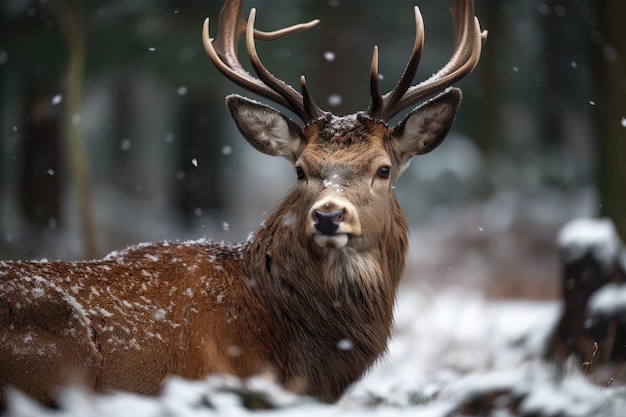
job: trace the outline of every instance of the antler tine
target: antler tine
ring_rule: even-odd
[[[254,10],[251,11],[252,23],[245,21],[241,13],[241,0],[226,0],[219,16],[219,35],[217,39],[210,38],[209,31],[209,18],[205,19],[202,34],[203,43],[208,56],[219,71],[225,76],[236,84],[242,87],[276,102],[294,111],[306,124],[325,113],[309,98],[305,100],[299,93],[290,86],[276,78],[263,67],[259,59],[254,46],[254,39],[267,40],[275,40],[310,28],[320,23],[317,19],[307,23],[299,24],[271,32],[265,32],[254,29]],[[237,51],[237,40],[245,34],[248,39],[248,51],[253,67],[259,78],[255,78],[245,70],[239,61]],[[251,50],[255,57],[251,55]]]
[[[256,9],[252,8],[248,20],[246,34],[246,44],[248,53],[252,66],[260,80],[272,90],[280,94],[287,103],[287,107],[296,112],[301,119],[306,122],[316,119],[324,113],[313,103],[306,87],[306,82],[301,81],[303,92],[307,99],[305,100],[303,96],[290,86],[274,76],[263,66],[257,54],[254,37],[254,25],[256,14]]]
[[[395,106],[409,88],[417,70],[420,61],[424,43],[424,25],[422,16],[419,8],[415,5],[414,12],[416,33],[412,52],[406,67],[400,79],[394,88],[383,97],[378,90],[378,51],[376,47],[375,50],[372,65],[370,84],[372,99],[368,112],[373,117],[380,117],[384,119],[383,115],[384,109]],[[374,64],[377,72],[374,75]]]
[[[378,47],[374,45],[374,51],[373,51],[371,67],[370,72],[370,86],[371,102],[367,112],[369,114],[373,117],[378,117],[383,105],[383,100],[379,88],[379,81],[378,58]]]
[[[388,99],[390,103],[397,103],[411,85],[419,64],[424,44],[424,25],[422,16],[418,7],[415,5],[414,10],[416,30],[416,34],[413,49],[408,63],[406,68],[397,84],[389,94],[389,98]]]
[[[304,108],[306,112],[309,119],[314,120],[322,116],[323,113],[313,100],[308,91],[304,75],[302,75],[300,80],[301,90],[302,91]]]
[[[481,52],[482,41],[486,39],[487,31],[481,33],[478,19],[474,18],[475,31],[469,35],[472,40],[466,42],[470,42],[474,46],[465,45],[459,51],[442,70],[425,81],[410,89],[404,97],[398,102],[398,111],[392,114],[391,117],[403,109],[422,99],[447,88],[470,73],[478,64]]]
[[[438,72],[425,81],[415,86],[410,85],[417,69],[423,45],[423,21],[417,7],[415,8],[416,30],[416,39],[411,57],[400,80],[393,89],[382,97],[382,106],[377,110],[375,103],[381,99],[372,98],[372,104],[368,110],[368,115],[387,121],[405,108],[431,95],[448,87],[461,79],[475,68],[480,57],[482,42],[486,37],[486,32],[481,32],[478,20],[474,15],[473,0],[454,0],[452,8],[452,14],[454,29],[454,52],[449,62]]]

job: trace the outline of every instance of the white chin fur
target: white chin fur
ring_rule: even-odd
[[[348,233],[339,233],[331,235],[319,234],[314,234],[314,240],[320,247],[327,248],[342,248],[346,246],[348,242]]]

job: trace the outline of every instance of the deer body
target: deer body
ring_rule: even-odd
[[[305,239],[308,210],[300,210],[302,196],[298,190],[288,196],[249,241],[238,245],[208,241],[144,244],[111,254],[102,260],[86,262],[0,262],[0,385],[13,385],[33,394],[44,402],[51,402],[57,388],[72,383],[85,384],[97,391],[123,390],[156,395],[169,374],[196,380],[214,372],[244,377],[267,372],[290,389],[335,401],[347,386],[360,377],[384,351],[391,329],[394,298],[403,269],[407,243],[407,229],[404,216],[389,188],[390,198],[379,199],[386,205],[379,208],[390,214],[391,222],[370,222],[390,230],[371,231],[367,236],[382,239],[378,242],[361,242],[341,249],[320,247],[311,236]],[[334,187],[321,185],[320,192],[335,193]],[[33,364],[33,357],[46,366]],[[364,251],[358,245],[371,246]]]
[[[418,86],[409,88],[421,51],[421,16],[416,8],[417,35],[414,50],[406,70],[394,90],[382,97],[378,92],[377,50],[371,68],[372,101],[369,110],[340,118],[321,110],[312,102],[302,78],[302,95],[276,79],[261,65],[254,49],[254,38],[274,39],[301,29],[302,25],[267,34],[253,29],[254,9],[247,23],[240,17],[241,1],[227,0],[219,18],[222,32],[214,47],[205,21],[203,39],[208,55],[221,72],[238,84],[290,108],[305,122],[303,127],[272,108],[237,95],[227,97],[227,107],[244,138],[258,151],[287,159],[296,169],[297,185],[247,241],[239,244],[207,241],[144,244],[113,253],[101,260],[85,262],[0,262],[0,407],[3,387],[15,387],[46,403],[52,403],[60,387],[79,383],[99,392],[122,390],[156,395],[169,375],[198,380],[213,372],[244,377],[266,373],[290,390],[329,401],[337,400],[348,385],[357,380],[385,350],[392,326],[395,295],[404,268],[408,237],[406,221],[392,190],[393,181],[399,177],[413,156],[429,152],[441,143],[449,131],[461,99],[460,90],[447,87],[473,69],[478,60],[482,36],[470,0],[455,0],[452,14],[459,29],[455,40],[457,52],[444,70]],[[242,70],[237,60],[236,39],[245,33],[249,52],[258,80]],[[403,108],[440,91],[444,92],[417,107],[393,128],[387,121]]]

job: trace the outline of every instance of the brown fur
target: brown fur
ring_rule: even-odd
[[[325,119],[301,129],[276,111],[239,97],[230,97],[229,106],[246,139],[258,149],[287,158],[306,174],[248,242],[237,244],[204,241],[143,244],[113,253],[102,260],[85,262],[0,262],[0,387],[13,386],[51,405],[59,388],[78,383],[99,392],[119,390],[156,395],[169,375],[198,380],[212,373],[227,373],[242,377],[266,373],[291,390],[329,401],[337,400],[347,386],[359,378],[384,353],[391,329],[394,298],[404,268],[407,245],[407,223],[392,191],[392,183],[411,157],[430,145],[424,140],[441,142],[442,136],[424,139],[419,135],[400,135],[386,125],[363,116]],[[350,235],[345,245],[326,246],[315,243],[312,211],[321,201],[350,207]],[[415,125],[432,122],[432,117],[440,117],[446,134],[461,96],[453,89],[421,110]],[[380,166],[389,166],[390,177],[380,176]]]

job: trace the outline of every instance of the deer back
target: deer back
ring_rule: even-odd
[[[156,395],[168,374],[197,379],[212,373],[228,373],[245,376],[263,372],[259,358],[268,355],[255,342],[263,328],[262,321],[252,333],[246,324],[263,315],[261,305],[252,294],[242,272],[240,245],[201,241],[197,242],[145,244],[114,253],[100,261],[82,262],[0,262],[0,386],[13,385],[49,403],[57,389],[67,384],[83,384],[98,391],[123,390]]]

